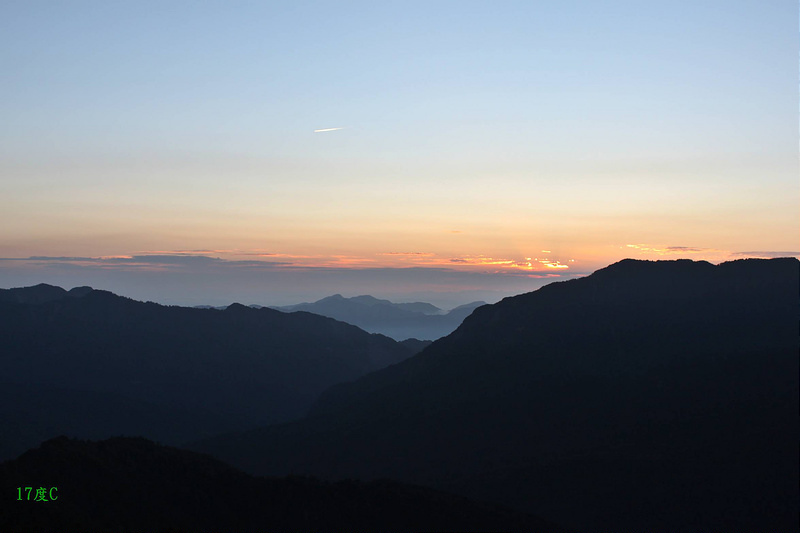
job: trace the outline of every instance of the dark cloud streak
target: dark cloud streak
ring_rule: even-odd
[[[735,252],[731,255],[738,257],[761,258],[770,258],[793,257],[800,257],[800,252],[796,251],[792,252],[788,251],[752,251],[748,252]]]
[[[306,265],[252,260],[229,260],[205,256],[136,255],[129,257],[108,257],[104,258],[35,256],[26,258],[0,258],[0,287],[6,288],[48,283],[65,287],[88,285],[137,299],[177,305],[226,305],[236,301],[247,304],[284,305],[316,300],[337,293],[352,295],[368,294],[397,301],[428,301],[446,309],[474,300],[497,301],[503,297],[531,291],[551,281],[581,276],[584,272],[542,273],[510,271],[466,271],[445,266],[375,267],[362,268]]]

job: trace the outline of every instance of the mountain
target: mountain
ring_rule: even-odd
[[[273,308],[285,312],[306,311],[350,323],[370,332],[383,334],[398,340],[411,338],[420,339],[436,339],[451,333],[475,309],[486,302],[472,302],[446,312],[430,304],[422,302],[408,303],[396,303],[366,295],[349,298],[337,294],[314,302]]]
[[[0,302],[13,302],[27,304],[33,304],[44,303],[59,300],[70,297],[81,297],[94,289],[86,286],[76,287],[67,292],[62,288],[45,284],[40,284],[32,287],[5,289],[0,289]]]
[[[114,435],[145,435],[163,442],[180,443],[195,435],[211,435],[232,426],[226,417],[195,409],[184,408],[127,397],[119,393],[77,389],[32,383],[10,383],[3,378],[0,382],[0,460],[13,458],[42,440],[61,434],[76,435],[83,438],[102,439]]]
[[[117,434],[149,436],[174,444],[222,432],[301,417],[322,391],[333,384],[354,379],[372,371],[403,360],[419,349],[400,344],[384,336],[367,333],[354,326],[309,313],[283,313],[270,309],[254,309],[234,303],[224,311],[165,306],[131,300],[105,291],[80,288],[68,292],[58,287],[40,286],[0,291],[0,386],[0,434],[11,436],[0,440],[0,458],[14,456],[44,439],[62,433],[82,437],[102,438]]]
[[[427,315],[433,315],[444,314],[443,310],[429,303],[423,302],[401,303],[394,303],[388,300],[382,299],[378,299],[368,295],[363,295],[346,299],[348,300],[368,307],[379,306],[388,306],[409,312],[420,313]],[[336,299],[341,298],[341,295],[334,295],[332,298]]]
[[[255,473],[277,475],[289,472],[326,477],[389,478],[426,485],[508,505],[580,530],[697,531],[798,530],[798,459],[798,308],[800,288],[800,263],[794,258],[734,261],[718,265],[688,261],[621,261],[584,278],[558,283],[475,310],[457,330],[406,361],[325,391],[305,419],[202,442],[193,446]]]
[[[424,340],[424,341],[412,338],[401,341],[400,340],[400,344],[405,346],[415,354],[420,352],[432,343],[434,341]]]
[[[11,532],[34,531],[335,531],[564,531],[552,524],[532,516],[425,488],[388,481],[326,483],[313,478],[291,477],[281,479],[255,478],[204,455],[159,445],[140,438],[115,438],[99,442],[88,442],[59,437],[25,453],[15,460],[0,464],[0,530]],[[37,502],[37,489],[44,489]]]
[[[311,303],[303,303],[294,305],[277,307],[272,307],[286,312],[301,311],[351,312],[358,313],[364,309],[378,306],[387,308],[378,310],[389,314],[394,310],[404,311],[429,315],[437,315],[445,313],[442,309],[425,302],[401,303],[394,303],[388,300],[375,298],[369,295],[363,295],[349,298],[345,298],[340,294],[336,294]],[[404,313],[400,313],[395,316],[404,316]]]

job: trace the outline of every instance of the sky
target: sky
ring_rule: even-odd
[[[552,282],[584,275],[624,258],[723,261],[747,257],[800,256],[798,176],[798,4],[793,1],[673,1],[370,2],[5,1],[0,9],[0,288],[48,282],[68,288],[84,284],[140,299],[183,305],[242,303],[282,305],[315,300],[331,294],[370,294],[398,301],[422,300],[446,307],[480,299],[490,302]]]

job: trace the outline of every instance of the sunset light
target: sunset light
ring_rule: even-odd
[[[416,295],[431,293],[450,301],[493,300],[538,288],[542,280],[577,278],[622,258],[725,261],[737,257],[797,256],[796,29],[778,6],[753,11],[742,6],[713,10],[650,4],[622,18],[615,11],[523,2],[504,7],[378,3],[365,10],[355,4],[283,5],[266,2],[232,8],[215,4],[173,9],[150,2],[104,6],[33,3],[9,6],[0,24],[8,83],[3,84],[0,160],[0,193],[6,201],[0,215],[0,286],[46,281],[85,285],[100,272],[108,288],[158,301],[228,300],[242,294],[278,303],[297,297],[312,299],[347,290]],[[319,41],[332,24],[348,38]],[[180,283],[157,278],[181,272]]]
[[[0,532],[47,531],[643,531],[798,531],[798,295],[800,291],[798,92],[798,0],[498,0],[209,0],[12,0],[0,2],[0,473]]]

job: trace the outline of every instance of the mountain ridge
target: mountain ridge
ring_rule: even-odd
[[[200,436],[302,416],[320,392],[340,380],[349,380],[412,355],[417,346],[400,344],[387,337],[368,333],[352,325],[309,313],[286,314],[272,309],[254,309],[237,304],[224,311],[196,309],[136,301],[107,291],[80,288],[70,291],[41,284],[31,288],[5,290],[0,295],[0,372],[1,378],[26,398],[39,393],[55,402],[68,397],[84,406],[86,393],[95,394],[123,410],[118,418],[123,422],[105,426],[111,420],[103,410],[95,411],[92,419],[110,429],[138,431],[148,428],[147,416],[166,421],[180,412],[193,411],[204,416],[187,417],[199,424],[195,429],[181,422],[173,424],[183,432],[173,433],[167,423],[154,423],[150,435],[175,444]],[[27,410],[29,421],[20,432],[15,426],[24,422],[12,412],[18,408],[14,396],[4,395],[0,410],[11,414],[0,422],[0,429],[15,437],[0,442],[0,457],[8,457],[48,437],[57,426],[63,432],[69,429],[49,414],[46,406],[36,401],[37,411]],[[57,411],[67,420],[78,421],[78,414],[68,412],[69,403],[59,402]],[[75,425],[90,432],[72,436],[104,436],[80,421]]]
[[[397,340],[412,338],[427,340],[439,339],[451,332],[476,308],[486,304],[481,301],[471,302],[446,311],[425,302],[403,303],[395,303],[368,295],[345,298],[339,293],[311,303],[304,303],[288,306],[277,306],[272,308],[285,312],[305,311],[333,318],[356,325],[369,332],[384,334]]]
[[[43,283],[33,286],[18,288],[0,289],[0,301],[14,302],[19,303],[30,303],[34,304],[60,300],[67,297],[82,297],[94,290],[90,287],[86,286],[75,287],[68,291],[63,288]]]
[[[306,419],[194,445],[254,472],[276,474],[283,468],[324,477],[390,477],[497,501],[581,530],[624,529],[754,529],[769,523],[780,529],[797,524],[798,352],[797,326],[800,262],[792,258],[721,263],[623,261],[583,278],[558,283],[475,310],[456,331],[400,364],[371,373],[351,383],[333,386],[320,396]],[[579,504],[569,494],[581,494]]]

